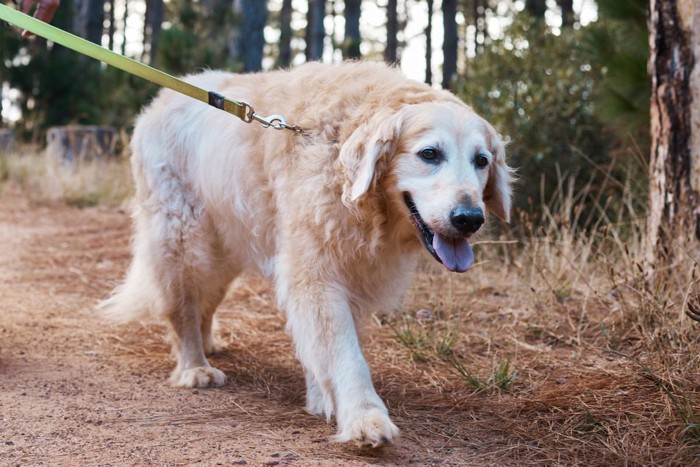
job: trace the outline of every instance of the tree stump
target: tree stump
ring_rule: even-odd
[[[4,128],[0,128],[0,154],[5,153],[11,153],[14,149],[14,134],[12,130]]]
[[[113,127],[95,126],[70,125],[50,128],[47,133],[47,155],[58,160],[71,164],[94,159],[115,157],[116,131]]]

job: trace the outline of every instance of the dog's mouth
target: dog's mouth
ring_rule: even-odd
[[[424,222],[411,196],[407,191],[403,193],[404,200],[411,214],[411,219],[419,232],[419,236],[428,252],[439,262],[443,264],[448,270],[455,272],[465,272],[471,267],[474,261],[474,255],[466,237],[448,237],[435,232]]]

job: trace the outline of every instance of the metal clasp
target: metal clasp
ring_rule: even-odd
[[[243,119],[244,122],[249,123],[256,121],[262,124],[265,129],[270,127],[277,130],[282,130],[287,129],[299,133],[303,131],[299,126],[288,124],[286,119],[280,115],[273,115],[266,117],[256,114],[252,105],[244,101],[240,101],[245,107],[245,115]]]

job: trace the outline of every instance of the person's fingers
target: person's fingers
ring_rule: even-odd
[[[34,2],[37,6],[33,16],[38,19],[47,23],[51,21],[60,4],[60,0],[20,0],[20,11],[28,15]],[[31,32],[24,30],[21,35],[24,39],[34,36]]]
[[[31,8],[31,7],[35,2],[35,0],[21,0],[20,3],[20,11],[26,14],[28,14]]]
[[[29,14],[31,8],[35,0],[20,0],[19,7],[20,7],[20,11],[26,14]],[[23,39],[27,39],[33,35],[32,33],[26,30],[23,30],[21,36]]]
[[[59,6],[60,2],[59,0],[39,0],[37,8],[34,14],[34,17],[45,22],[50,22],[53,18],[55,12]]]

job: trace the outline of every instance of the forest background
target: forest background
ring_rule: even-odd
[[[646,202],[646,178],[649,141],[649,89],[646,66],[648,56],[647,5],[644,0],[445,0],[441,1],[395,0],[373,1],[351,0],[199,0],[63,0],[52,24],[172,74],[181,75],[208,68],[247,72],[291,66],[312,60],[331,62],[358,58],[396,63],[410,76],[453,91],[495,125],[509,142],[510,163],[520,171],[518,207],[527,208],[550,202],[564,180],[575,179],[577,188],[599,177],[597,195],[615,196],[615,184],[605,184],[612,173],[620,175],[631,184],[640,207]],[[110,125],[128,133],[139,110],[157,90],[154,85],[39,38],[24,42],[13,28],[0,28],[2,103],[2,126],[11,127],[19,141],[41,143],[48,127],[69,124]]]

